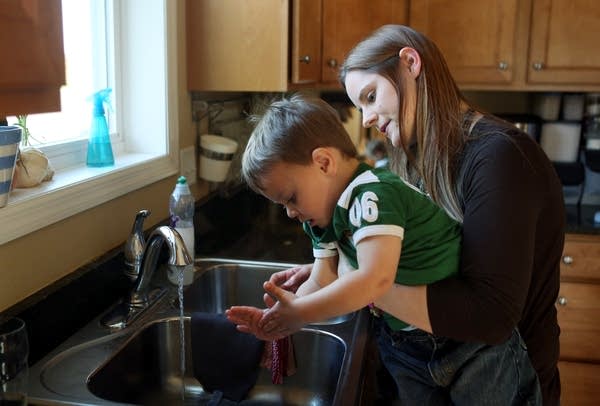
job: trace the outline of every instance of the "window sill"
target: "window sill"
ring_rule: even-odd
[[[56,172],[53,179],[34,188],[22,189],[13,189],[10,194],[8,204],[0,210],[0,245],[123,195],[177,173],[178,169],[177,162],[167,155],[155,156],[148,154],[125,154],[115,157],[115,166],[100,168],[89,168],[84,165],[64,169]]]

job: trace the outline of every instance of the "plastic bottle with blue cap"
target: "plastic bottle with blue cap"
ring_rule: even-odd
[[[169,201],[170,225],[180,234],[184,241],[189,254],[193,259],[195,254],[195,250],[194,223],[193,219],[195,208],[195,200],[190,190],[185,176],[180,176],[172,193]],[[181,272],[177,269],[170,267],[168,271],[168,277],[171,282],[178,285],[182,276],[183,284],[187,285],[193,282],[194,265],[189,265]]]
[[[93,103],[93,107],[92,120],[89,139],[86,164],[90,167],[102,167],[114,165],[114,158],[109,134],[104,105],[109,103],[109,97],[112,89],[106,88],[97,92],[92,95]]]

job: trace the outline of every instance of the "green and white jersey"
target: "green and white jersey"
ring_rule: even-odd
[[[353,269],[358,269],[356,246],[363,238],[379,235],[394,235],[402,238],[402,250],[395,281],[400,284],[409,285],[429,284],[458,273],[461,231],[459,223],[450,218],[445,212],[415,187],[405,182],[401,178],[384,168],[372,168],[366,164],[361,163],[353,179],[338,200],[331,223],[327,229],[311,228],[305,222],[304,229],[311,238],[315,257],[324,257],[339,254]],[[386,315],[387,322],[395,330],[407,327],[406,323]]]

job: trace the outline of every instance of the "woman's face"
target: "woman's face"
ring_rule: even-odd
[[[414,138],[414,122],[416,99],[416,81],[409,75],[405,75],[406,89],[403,93],[406,115],[400,118],[398,93],[392,83],[382,75],[362,70],[353,70],[346,73],[345,85],[347,93],[352,102],[362,113],[363,126],[366,128],[374,126],[389,139],[395,147],[400,147],[403,139],[406,144],[411,144]],[[403,128],[402,134],[400,134],[400,120],[402,120]]]

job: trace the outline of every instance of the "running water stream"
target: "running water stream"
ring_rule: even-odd
[[[182,404],[185,404],[185,382],[186,362],[185,364],[186,356],[185,341],[184,318],[183,292],[184,280],[184,271],[185,267],[179,266],[177,267],[178,277],[177,276],[178,284],[178,292],[180,315],[180,363],[181,385],[181,396]]]

